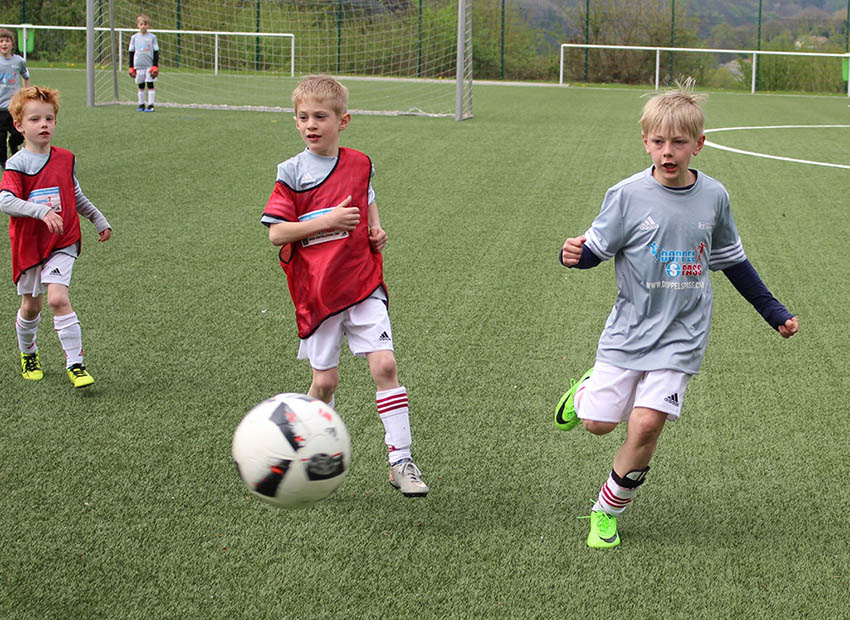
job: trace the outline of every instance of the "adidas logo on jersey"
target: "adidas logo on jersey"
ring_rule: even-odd
[[[648,216],[639,226],[639,230],[645,231],[659,228],[658,226],[651,216]]]
[[[388,335],[386,331],[383,331],[379,337],[378,340],[380,342],[389,342],[393,339]]]
[[[664,401],[678,408],[680,405],[677,393],[673,393],[665,398]]]

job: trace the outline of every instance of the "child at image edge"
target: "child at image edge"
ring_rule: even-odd
[[[332,405],[339,380],[338,367],[343,335],[353,355],[366,358],[376,386],[376,405],[384,428],[390,463],[389,483],[408,497],[424,497],[429,491],[411,457],[411,437],[407,391],[398,378],[382,268],[382,251],[388,238],[381,225],[370,179],[375,172],[369,157],[355,149],[339,147],[340,132],[348,126],[351,117],[347,111],[348,91],[342,84],[327,76],[311,76],[299,82],[292,95],[296,126],[307,149],[278,165],[276,185],[260,220],[268,227],[271,244],[282,247],[279,255],[295,309],[300,346],[297,359],[308,359],[313,369],[309,394]]]
[[[139,32],[132,35],[129,44],[129,75],[134,78],[138,88],[138,104],[137,111],[144,112],[154,112],[155,100],[155,85],[158,75],[159,52],[158,41],[156,35],[148,31],[151,24],[150,18],[145,14],[140,14],[135,21]],[[145,103],[145,89],[147,85],[147,107]]]
[[[712,308],[712,291],[708,270],[722,270],[735,287],[785,339],[798,332],[798,320],[770,294],[745,254],[731,211],[728,194],[720,182],[688,166],[704,145],[702,97],[694,94],[691,78],[673,90],[655,96],[646,103],[640,121],[644,145],[653,165],[608,189],[599,214],[584,235],[566,239],[560,255],[562,265],[585,270],[613,257],[619,293],[599,340],[595,365],[561,399],[556,410],[556,425],[569,431],[580,423],[595,436],[610,433],[620,422],[628,421],[627,436],[614,459],[612,469],[592,508],[587,545],[594,548],[615,547],[620,541],[616,523],[645,479],[665,420],[678,420],[689,379],[698,372],[706,347]]]
[[[5,167],[7,157],[15,153],[23,142],[23,138],[15,128],[12,117],[8,110],[10,101],[13,95],[20,90],[21,86],[28,87],[30,75],[25,62],[21,56],[13,54],[14,38],[12,31],[0,27],[0,166]],[[8,138],[8,152],[7,149],[7,136]]]
[[[105,217],[84,195],[75,176],[75,157],[70,151],[51,145],[59,107],[57,91],[33,86],[21,90],[11,99],[10,110],[16,127],[24,138],[24,147],[9,159],[0,186],[0,211],[11,216],[9,229],[13,276],[22,302],[15,321],[23,378],[39,381],[43,376],[36,340],[46,290],[48,305],[54,317],[54,326],[65,354],[67,374],[75,388],[87,387],[95,381],[84,366],[81,330],[78,318],[70,304],[68,292],[75,260],[80,253],[81,235],[78,213],[89,219],[99,233],[99,241],[108,241],[111,236],[111,227]]]

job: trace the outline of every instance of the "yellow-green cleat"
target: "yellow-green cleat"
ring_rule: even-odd
[[[21,353],[20,357],[21,359],[22,375],[24,379],[37,381],[43,379],[43,371],[40,362],[38,351],[30,354]]]
[[[601,510],[591,512],[590,518],[591,526],[587,541],[588,547],[600,549],[614,547],[620,544],[620,538],[617,529],[617,525],[616,516],[608,514]]]
[[[593,369],[591,368],[577,381],[570,380],[570,389],[561,397],[556,408],[555,419],[556,426],[561,430],[566,431],[571,430],[579,424],[580,420],[577,415],[574,406],[574,397],[580,385],[590,377]]]
[[[88,372],[83,364],[77,363],[67,369],[67,374],[71,382],[75,388],[84,388],[94,383],[94,379]]]

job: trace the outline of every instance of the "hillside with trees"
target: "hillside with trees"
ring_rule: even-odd
[[[505,3],[518,17],[512,24],[524,24],[537,35],[538,58],[557,57],[559,43],[584,43],[733,49],[845,53],[850,45],[847,32],[847,0],[762,0],[761,24],[759,23],[759,0],[714,0],[707,2],[691,0],[515,0]],[[757,88],[764,90],[800,90],[826,92],[846,92],[846,83],[842,80],[840,59],[820,59],[768,56],[760,56]],[[566,52],[565,75],[571,80],[596,82],[649,83],[654,80],[654,52],[624,52],[604,50]],[[730,54],[715,55],[676,53],[665,57],[663,69],[667,80],[682,74],[693,75],[704,86],[719,88],[744,88],[749,86],[751,56]],[[505,73],[521,79],[552,79],[551,65],[526,63],[521,67],[510,67]],[[590,15],[585,14],[589,3]]]
[[[844,53],[850,49],[847,15],[848,0],[761,0],[761,18],[759,22],[759,0],[495,0],[468,0],[472,5],[474,70],[475,79],[554,81],[559,78],[559,44],[568,42],[608,44]],[[846,92],[840,60],[762,56],[759,62],[758,83],[759,90],[800,90],[820,92]],[[654,52],[579,51],[568,52],[564,72],[570,81],[648,84],[654,80]],[[752,57],[741,53],[716,55],[676,53],[664,57],[665,80],[684,74],[696,76],[699,84],[714,88],[747,88]],[[85,24],[85,0],[42,0],[0,3],[0,23],[28,23],[77,27]],[[57,34],[42,38],[33,60],[84,62],[84,41],[77,33]],[[328,10],[333,12],[340,3],[351,3],[375,12],[410,12],[421,6],[438,7],[450,19],[454,0],[328,0]],[[257,3],[288,4],[300,0],[252,0],[238,3],[252,13]],[[228,24],[218,24],[218,29],[229,30]]]

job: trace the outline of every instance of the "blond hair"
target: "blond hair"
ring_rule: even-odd
[[[151,21],[150,17],[146,14],[142,13],[137,16],[136,21],[137,25],[140,20],[146,25],[149,26],[151,25]]]
[[[300,104],[310,100],[326,103],[337,115],[342,116],[347,112],[348,96],[348,89],[334,78],[324,75],[307,76],[298,83],[292,94],[292,102],[297,112]]]
[[[643,134],[658,133],[669,136],[683,134],[697,140],[703,135],[705,120],[705,116],[702,105],[708,96],[694,92],[695,78],[690,77],[675,82],[674,87],[649,99],[643,108],[640,123]]]
[[[51,104],[54,110],[54,114],[58,116],[59,106],[59,92],[53,89],[36,86],[32,86],[22,89],[17,92],[10,101],[8,109],[14,121],[18,122],[22,122],[25,106],[31,102],[41,102]]]

